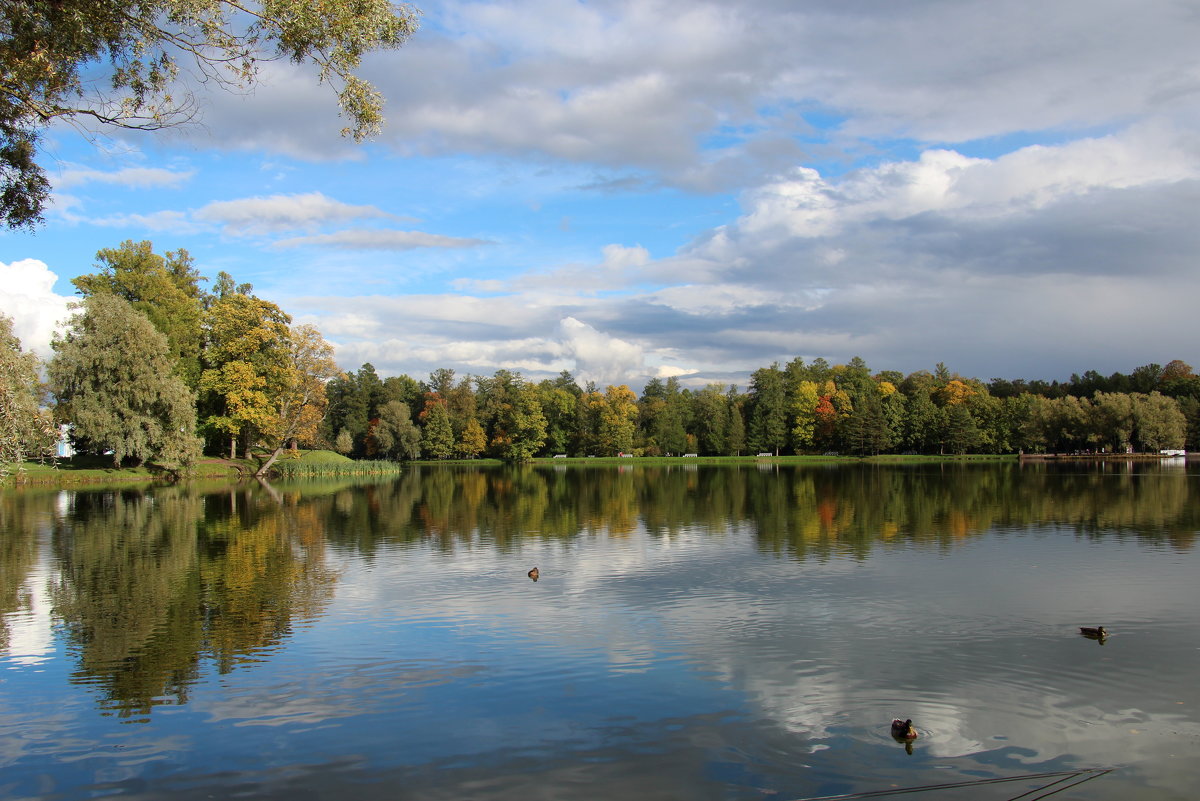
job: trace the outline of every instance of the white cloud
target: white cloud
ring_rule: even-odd
[[[331,247],[354,250],[375,250],[402,251],[420,248],[468,248],[488,244],[478,239],[445,236],[416,231],[378,230],[344,230],[329,234],[322,234],[282,239],[272,245],[277,248],[288,248],[306,246]]]
[[[302,194],[283,194],[212,202],[195,211],[194,216],[197,220],[221,224],[227,234],[238,236],[258,235],[296,230],[313,230],[325,224],[372,218],[397,219],[395,216],[372,205],[351,205],[330,198],[320,192],[315,191]]]
[[[61,189],[93,183],[111,184],[132,188],[155,188],[160,187],[177,188],[188,182],[196,174],[195,170],[177,171],[161,168],[139,167],[131,167],[110,171],[104,171],[82,167],[68,167],[60,172],[53,180],[55,187]]]
[[[15,333],[25,350],[35,352],[43,359],[49,359],[52,354],[50,342],[57,326],[69,316],[67,305],[72,299],[55,294],[53,290],[57,277],[44,262],[34,259],[23,259],[9,263],[0,262],[0,284],[3,288],[0,298],[0,311],[13,319]]]
[[[577,379],[581,381],[594,380],[599,386],[626,383],[633,378],[645,376],[645,356],[642,346],[604,333],[573,317],[564,317],[560,324],[560,332],[567,352],[574,360]]]
[[[1033,131],[1075,131],[1122,125],[1151,115],[1185,120],[1200,108],[1193,47],[1200,22],[1171,0],[1146,0],[1133,15],[1125,3],[1020,0],[1000,6],[982,0],[885,6],[876,4],[747,2],[733,5],[701,0],[616,0],[599,5],[538,0],[516,4],[447,2],[425,8],[426,26],[405,48],[369,58],[366,70],[389,98],[384,142],[403,154],[475,153],[643,170],[668,183],[697,189],[752,185],[808,155],[862,154],[891,136],[947,144]],[[273,62],[263,69],[264,84],[250,97],[213,94],[204,113],[208,132],[219,132],[218,145],[326,160],[361,152],[337,137],[332,94],[317,88],[311,70]]]

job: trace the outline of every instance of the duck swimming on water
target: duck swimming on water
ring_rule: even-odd
[[[918,732],[912,725],[911,719],[902,720],[898,719],[894,719],[891,724],[891,733],[894,738],[905,740],[912,740],[918,738]]]
[[[1088,627],[1080,626],[1080,632],[1083,636],[1096,639],[1102,639],[1108,636],[1108,633],[1103,626],[1093,627]]]
[[[527,575],[531,579],[536,582],[539,578],[540,572],[536,566],[529,570]]]

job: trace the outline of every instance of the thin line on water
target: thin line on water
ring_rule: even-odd
[[[876,798],[913,793],[1033,780],[1053,778],[1057,780],[1030,790],[1007,800],[1014,801],[1025,798],[1034,792],[1040,792],[1061,783],[1087,775],[1078,781],[1037,796],[1033,796],[1029,801],[1035,801],[1111,772],[1113,768],[1091,768],[1074,771],[1065,771],[983,779],[961,782],[936,784],[886,790],[866,791],[856,793],[800,798],[792,801],[847,801],[851,799]]]

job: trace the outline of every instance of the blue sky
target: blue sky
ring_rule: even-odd
[[[905,3],[661,0],[422,3],[422,28],[403,49],[370,57],[362,72],[388,96],[386,131],[365,146],[343,140],[332,91],[289,63],[267,63],[258,89],[246,95],[199,93],[202,123],[173,132],[88,139],[67,128],[51,131],[43,157],[55,180],[55,204],[37,233],[0,232],[0,310],[14,317],[19,336],[42,354],[76,275],[92,271],[96,250],[148,238],[160,253],[185,247],[210,279],[223,269],[334,342],[344,370],[371,361],[382,375],[426,376],[439,366],[485,376],[503,367],[536,379],[570,369],[579,379],[639,386],[650,376],[679,375],[685,383],[745,382],[750,370],[797,356],[843,362],[860,355],[873,369],[928,370],[940,361],[967,377],[1063,378],[1092,368],[1105,373],[1178,358],[1197,365],[1200,177],[1198,13],[1178,2],[919,2]]]

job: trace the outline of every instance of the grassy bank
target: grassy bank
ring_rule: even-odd
[[[25,463],[19,473],[13,471],[0,485],[11,486],[18,483],[39,485],[114,484],[137,482],[172,481],[176,478],[170,473],[152,464],[136,467],[115,468],[108,457],[76,456],[59,460],[53,464]],[[400,472],[404,466],[394,462],[371,462],[355,461],[330,450],[297,451],[297,457],[287,453],[272,466],[272,473],[291,478],[310,476],[383,474]],[[237,459],[206,457],[199,460],[188,475],[187,479],[234,480],[252,476],[267,459],[264,454],[261,458]]]
[[[754,464],[804,464],[838,462],[861,462],[882,464],[1016,461],[1018,456],[972,454],[963,456],[933,455],[883,455],[868,457],[826,455],[661,457],[544,457],[533,460],[535,465],[585,465],[600,466],[623,465]],[[0,485],[11,486],[17,483],[42,485],[111,484],[174,480],[171,474],[152,465],[133,468],[115,468],[107,457],[78,456],[60,460],[55,464],[25,463],[19,475],[10,474]],[[326,449],[284,454],[272,467],[271,475],[286,479],[332,476],[386,475],[400,473],[408,466],[494,467],[504,463],[493,459],[418,461],[402,463],[388,461],[354,460]],[[236,480],[253,476],[266,459],[265,454],[260,458],[244,459],[202,458],[187,479]]]

